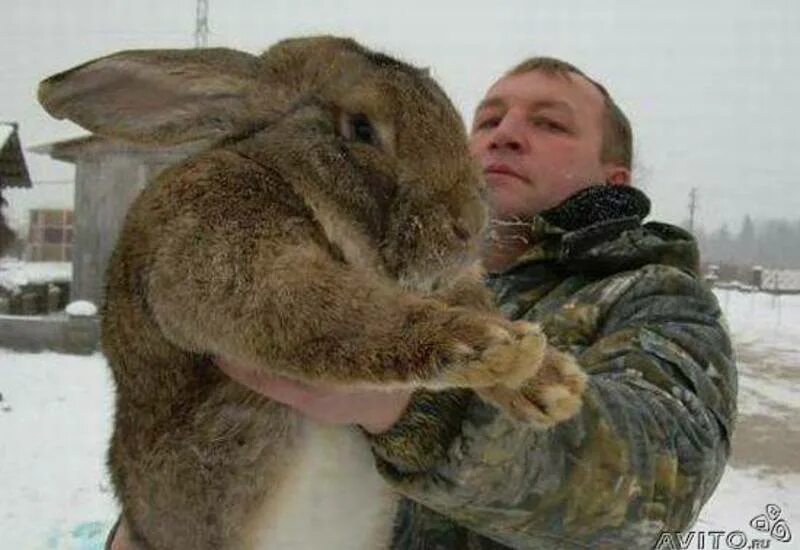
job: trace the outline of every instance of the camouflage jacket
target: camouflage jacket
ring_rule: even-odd
[[[591,377],[582,409],[575,419],[541,432],[501,413],[469,392],[417,393],[406,413],[390,431],[370,439],[380,472],[405,497],[396,519],[393,550],[532,548],[652,548],[661,530],[687,530],[717,485],[729,454],[731,433],[736,412],[737,379],[729,340],[716,299],[697,277],[698,252],[692,237],[681,229],[661,223],[641,223],[649,211],[649,200],[638,190],[626,187],[595,186],[583,191],[531,223],[532,246],[510,269],[487,280],[506,316],[541,323],[552,345],[571,352]]]

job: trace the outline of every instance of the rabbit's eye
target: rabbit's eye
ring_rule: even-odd
[[[379,145],[377,133],[366,115],[362,114],[355,114],[350,117],[350,128],[351,138],[357,141],[371,145]]]

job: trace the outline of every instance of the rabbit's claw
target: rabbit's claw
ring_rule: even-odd
[[[520,387],[515,389],[502,385],[477,389],[477,393],[486,401],[490,402],[516,419],[544,429],[569,419],[578,413],[582,405],[582,399],[586,386],[587,376],[572,356],[558,351],[551,347],[546,351],[543,363],[537,374],[528,380]]]
[[[500,322],[486,324],[482,337],[469,343],[459,339],[452,347],[449,360],[449,368],[442,372],[437,382],[444,387],[463,387],[476,388],[489,387],[501,384],[507,387],[516,388],[535,375],[543,359],[546,346],[546,337],[538,326],[527,322]]]

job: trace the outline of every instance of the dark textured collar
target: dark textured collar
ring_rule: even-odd
[[[541,218],[549,224],[569,232],[577,231],[596,224],[627,218],[636,218],[640,223],[649,214],[651,205],[649,200],[643,192],[634,187],[627,185],[593,185],[576,193],[559,205],[540,214]]]
[[[488,278],[528,276],[533,265],[556,267],[560,272],[603,276],[652,264],[669,265],[691,273],[698,273],[699,259],[696,241],[689,233],[677,227],[657,222],[642,223],[649,212],[650,202],[642,192],[632,186],[592,186],[574,195],[557,207],[535,217],[529,224],[529,248],[501,274],[496,274]]]
[[[559,205],[536,216],[530,223],[530,248],[517,259],[511,269],[523,263],[546,260],[566,261],[577,256],[601,243],[615,238],[624,231],[640,227],[644,218],[650,213],[650,201],[643,192],[632,186],[593,185],[573,195]]]

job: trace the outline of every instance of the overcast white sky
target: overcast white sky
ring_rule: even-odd
[[[639,1],[513,0],[490,2],[415,0],[385,2],[377,0],[327,1],[209,0],[210,46],[227,46],[257,53],[276,40],[293,35],[323,33],[348,35],[413,63],[430,67],[467,119],[486,88],[499,73],[528,55],[553,55],[572,62],[606,85],[633,122],[636,139],[636,181],[654,199],[654,217],[677,223],[686,217],[690,187],[699,188],[699,223],[710,229],[726,221],[736,230],[746,212],[757,218],[778,217],[800,219],[800,3],[795,0]],[[34,100],[38,80],[92,58],[126,48],[192,47],[196,0],[0,0],[0,120],[18,120],[24,146],[75,136],[83,132],[74,125],[49,119]],[[72,166],[29,153],[28,162],[35,180],[72,179]]]

